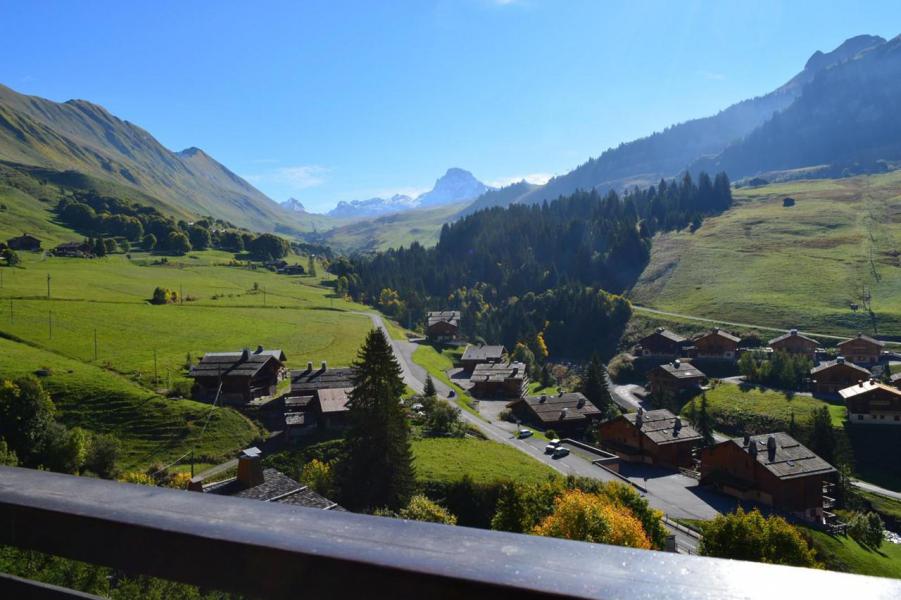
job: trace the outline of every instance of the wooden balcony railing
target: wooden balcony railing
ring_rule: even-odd
[[[442,599],[554,598],[693,599],[813,597],[825,598],[901,598],[901,583],[893,580],[648,551],[295,507],[0,466],[0,544],[44,552],[122,570],[260,598],[347,598]],[[0,575],[0,598],[86,598],[85,594]]]

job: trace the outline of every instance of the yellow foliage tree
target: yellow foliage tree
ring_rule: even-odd
[[[156,485],[154,479],[147,473],[136,471],[124,472],[119,478],[119,481],[141,485],[149,485],[151,486]]]
[[[539,332],[536,336],[536,345],[540,355],[541,355],[541,359],[545,359],[548,357],[549,353],[544,337],[543,332]]]
[[[612,501],[607,497],[575,490],[567,490],[555,500],[553,512],[536,526],[533,533],[544,536],[596,543],[602,543],[646,549],[651,549],[651,544],[641,523],[628,508]]]
[[[328,497],[333,494],[333,477],[331,464],[314,459],[303,466],[300,478],[300,482],[307,486],[318,494]]]
[[[166,482],[166,487],[174,488],[179,489],[187,489],[192,476],[187,472],[180,472],[175,474]]]

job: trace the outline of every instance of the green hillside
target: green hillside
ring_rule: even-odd
[[[662,234],[654,239],[651,260],[630,295],[637,304],[682,314],[773,327],[798,326],[811,331],[844,335],[859,330],[897,335],[901,319],[901,171],[886,174],[834,180],[810,180],[734,190],[735,206],[720,216],[708,218],[697,232],[684,231]],[[797,200],[794,206],[782,207],[786,196]],[[868,292],[872,314],[865,309]]]

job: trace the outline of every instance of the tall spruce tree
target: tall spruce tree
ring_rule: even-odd
[[[368,335],[354,363],[353,390],[350,395],[350,409],[351,427],[346,438],[346,455],[338,465],[337,476],[342,504],[353,510],[368,510],[385,507],[396,510],[406,505],[412,495],[414,484],[413,458],[409,438],[409,427],[400,402],[405,386],[401,378],[402,371],[393,354],[390,344],[380,329],[373,329]]]
[[[824,406],[813,411],[812,425],[812,429],[808,443],[811,450],[812,450],[827,462],[832,463],[836,462],[836,449],[837,443],[830,413],[828,407]]]
[[[709,414],[708,403],[705,392],[701,394],[700,407],[696,414],[695,427],[700,435],[702,436],[704,445],[709,446],[714,443],[715,439],[713,435],[713,426],[712,419]]]
[[[423,395],[427,397],[432,397],[437,396],[437,391],[433,381],[430,375],[427,375],[426,382],[425,380]]]
[[[596,353],[594,354],[588,366],[586,374],[582,381],[581,390],[588,400],[598,408],[603,418],[611,418],[617,414],[612,397],[609,391],[606,374],[606,368]]]

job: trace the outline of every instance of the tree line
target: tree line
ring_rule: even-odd
[[[618,295],[630,287],[649,261],[651,239],[656,232],[699,226],[704,217],[727,209],[732,201],[729,180],[723,172],[713,178],[702,172],[696,182],[690,175],[620,195],[614,192],[580,191],[549,203],[486,209],[443,226],[437,246],[428,249],[419,244],[333,261],[329,269],[339,277],[335,288],[359,301],[375,305],[404,324],[421,324],[429,310],[456,309],[463,311],[462,332],[470,337],[503,342],[512,348],[519,341],[527,342],[537,354],[542,351],[536,337],[541,333],[553,354],[583,359],[607,340],[616,339],[629,315],[628,303]]]

